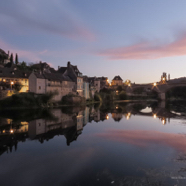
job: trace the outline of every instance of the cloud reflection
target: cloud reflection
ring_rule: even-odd
[[[176,149],[174,150],[182,151],[186,151],[186,136],[183,134],[179,134],[165,133],[157,131],[153,131],[137,130],[116,130],[112,129],[114,130],[108,130],[107,132],[98,134],[99,137],[107,139],[113,141],[119,142],[126,143],[144,148],[149,147],[152,145],[164,145]]]

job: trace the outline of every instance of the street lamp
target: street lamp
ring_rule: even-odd
[[[12,86],[14,83],[12,80],[11,85],[11,89],[12,91]]]
[[[156,86],[158,84],[156,82],[152,85]]]

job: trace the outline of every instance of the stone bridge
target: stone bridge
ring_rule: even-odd
[[[161,100],[165,100],[166,98],[166,92],[171,89],[177,87],[182,87],[186,86],[186,82],[179,83],[175,83],[167,82],[163,84],[159,83],[155,83],[157,84],[155,86],[154,83],[148,84],[133,84],[129,87],[128,87],[127,91],[128,90],[129,93],[131,89],[132,91],[133,89],[142,87],[146,89],[147,90],[153,90],[157,92],[159,96],[159,97]]]

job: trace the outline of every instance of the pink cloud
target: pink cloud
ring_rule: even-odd
[[[186,55],[186,35],[183,36],[183,37],[176,40],[170,43],[166,44],[158,44],[160,45],[155,44],[152,42],[143,42],[129,46],[124,47],[120,47],[111,49],[108,49],[99,53],[99,55],[108,57],[109,59],[113,60],[132,59],[156,59],[165,57],[180,56]]]
[[[164,132],[155,131],[151,131],[135,130],[129,131],[131,130],[116,130],[112,129],[114,130],[110,130],[104,133],[98,134],[99,137],[105,138],[109,140],[125,143],[141,147],[149,147],[153,144],[164,145],[168,146],[177,150],[185,152],[186,150],[186,136],[182,134],[162,133]]]

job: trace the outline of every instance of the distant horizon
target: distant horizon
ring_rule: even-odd
[[[161,80],[161,76],[163,73],[163,71],[159,78],[159,80],[157,80],[150,82],[144,82],[146,83],[142,82],[138,83],[134,81],[133,83],[130,79],[127,78],[125,79],[124,80],[122,76],[118,74],[114,76],[111,78],[109,78],[109,77],[105,75],[95,76],[97,75],[91,76],[83,73],[79,67],[78,66],[79,65],[74,64],[70,61],[71,64],[78,67],[78,68],[80,71],[81,72],[82,72],[83,76],[94,77],[106,77],[109,79],[109,83],[111,83],[111,81],[112,81],[114,77],[119,75],[122,79],[124,83],[126,80],[130,80],[132,82],[130,83],[141,84],[150,84],[154,82],[157,82]],[[55,68],[53,69],[58,70],[58,66],[61,67],[67,67],[67,64],[69,61],[66,62],[66,65],[62,66],[57,65],[57,67],[54,67],[52,63],[48,63],[47,61],[42,61],[30,62],[32,61],[28,62],[24,60],[22,61],[19,60],[20,63],[24,61],[28,65],[32,63],[35,64],[42,62],[42,63],[46,63],[50,65],[50,67]],[[177,77],[171,78],[171,74],[170,76],[170,80],[184,78],[186,78],[185,76],[179,77]],[[15,52],[15,54],[13,53],[9,50],[8,49],[9,53],[9,55],[13,54],[13,61],[15,62],[15,57],[14,57],[16,54]],[[7,52],[1,48],[0,49],[2,49],[7,55],[8,53],[8,52]],[[167,77],[169,73],[164,72],[167,74]],[[19,57],[19,54],[17,54],[18,55]]]

